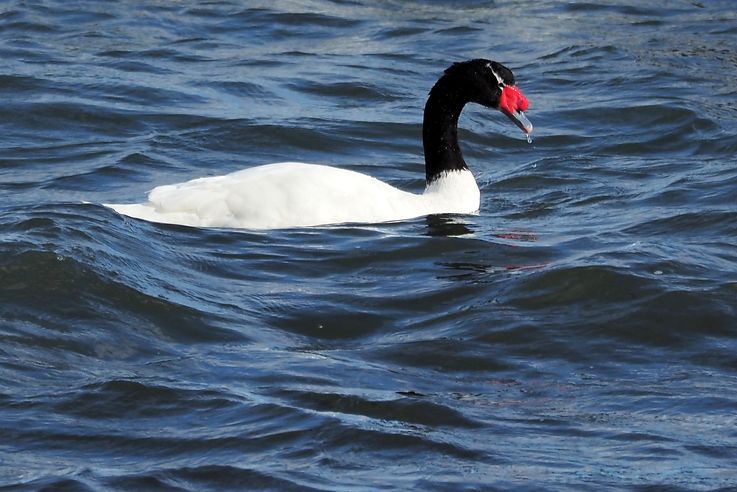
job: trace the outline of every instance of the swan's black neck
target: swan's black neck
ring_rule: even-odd
[[[431,91],[424,110],[423,131],[423,142],[427,184],[431,183],[444,172],[452,170],[467,170],[468,168],[464,160],[458,143],[457,128],[459,117],[468,99],[461,95],[461,88],[456,80],[447,74],[440,78]]]

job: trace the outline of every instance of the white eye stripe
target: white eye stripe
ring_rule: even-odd
[[[495,72],[490,63],[488,63],[487,66],[491,71],[500,86],[503,87],[505,86],[503,79]]]

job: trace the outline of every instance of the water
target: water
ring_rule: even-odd
[[[290,2],[79,2],[10,0],[0,5],[0,231],[0,486],[12,490],[407,490],[733,490],[737,485],[737,245],[737,12],[732,1],[602,2],[509,1],[415,2],[294,1]],[[98,203],[141,200],[151,187],[283,160],[320,162],[365,172],[408,190],[422,190],[421,127],[423,100],[439,73],[454,60],[488,57],[510,66],[532,105],[527,114],[536,127],[533,145],[500,113],[469,106],[461,119],[461,144],[483,192],[480,215],[428,217],[391,224],[258,232],[165,226],[125,219]]]

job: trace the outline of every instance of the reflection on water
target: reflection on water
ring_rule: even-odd
[[[473,225],[473,220],[463,216],[451,215],[430,215],[425,218],[427,229],[426,235],[431,236],[460,237],[472,237],[475,235]]]

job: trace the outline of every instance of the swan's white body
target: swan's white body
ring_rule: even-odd
[[[160,186],[151,191],[147,202],[139,204],[107,204],[121,214],[154,222],[192,226],[255,229],[273,229],[347,223],[376,223],[401,220],[432,214],[446,213],[469,214],[479,211],[480,193],[473,175],[467,170],[446,171],[427,186],[423,194],[415,194],[400,190],[377,179],[354,171],[322,165],[293,162],[285,162],[254,167],[222,176],[202,178],[179,184]]]

